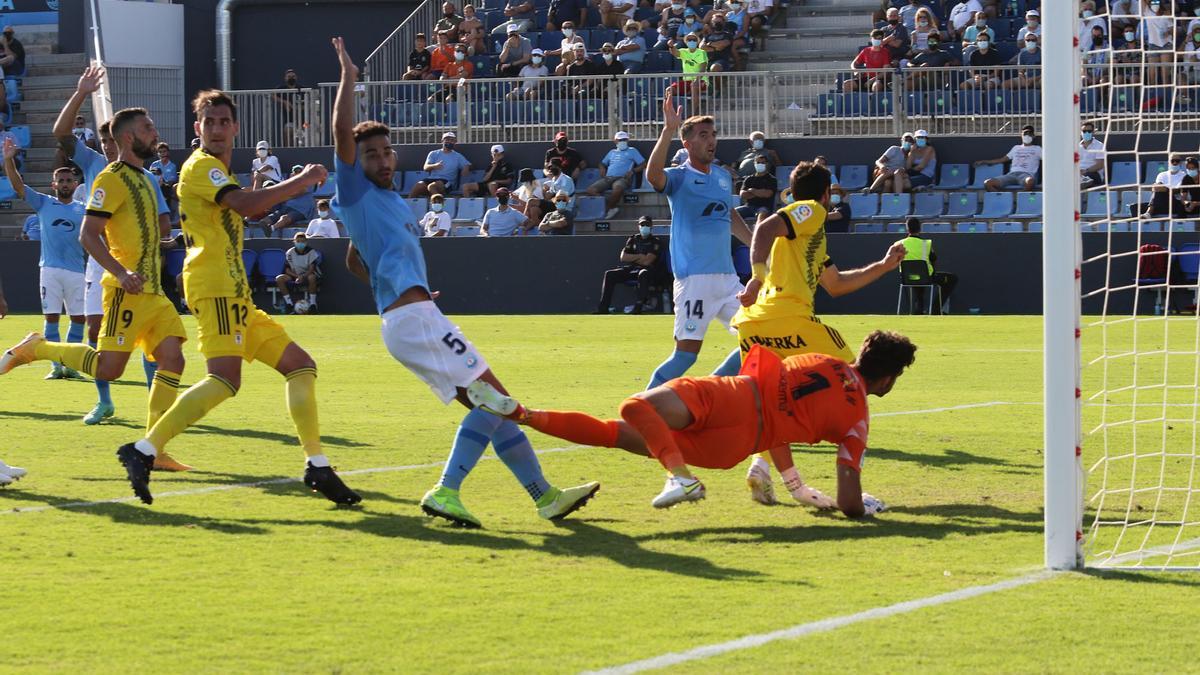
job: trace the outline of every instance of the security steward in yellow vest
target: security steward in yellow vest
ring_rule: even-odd
[[[949,299],[958,282],[958,277],[954,274],[946,272],[935,271],[937,257],[933,249],[933,242],[920,237],[921,223],[918,218],[910,217],[906,222],[908,237],[900,241],[907,249],[904,261],[917,260],[922,261],[927,264],[932,283],[938,286],[941,292],[941,306],[937,308],[938,313],[949,313]],[[910,306],[910,314],[915,308],[924,306],[924,288],[914,288],[913,293],[913,300]]]

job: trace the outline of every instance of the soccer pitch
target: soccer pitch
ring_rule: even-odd
[[[684,667],[705,672],[869,671],[874,672],[1197,672],[1191,629],[1200,617],[1200,573],[1042,573],[1041,317],[825,317],[854,345],[872,328],[898,329],[919,344],[916,363],[885,399],[872,398],[872,425],[863,486],[890,505],[885,514],[857,522],[790,503],[768,508],[750,502],[741,471],[702,471],[709,499],[659,512],[649,506],[664,477],[656,462],[614,450],[582,448],[530,432],[548,479],[559,486],[597,479],[604,485],[594,502],[558,525],[544,521],[500,461],[482,461],[463,486],[463,499],[486,529],[465,531],[424,517],[416,502],[436,481],[463,409],[441,406],[427,388],[386,354],[375,317],[284,317],[291,335],[316,357],[322,429],[330,457],[365,500],[360,508],[337,508],[300,486],[303,459],[284,406],[282,378],[258,364],[246,370],[242,392],[175,441],[170,452],[199,470],[188,474],[153,474],[154,507],[134,503],[113,451],[140,434],[147,394],[136,361],[113,391],[118,413],[114,423],[87,429],[78,420],[95,402],[91,383],[44,380],[41,363],[0,378],[0,459],[30,469],[29,477],[0,491],[1,671],[576,672],[616,667],[716,644]],[[459,319],[506,386],[527,404],[614,416],[620,399],[643,387],[653,369],[670,351],[670,316],[475,317]],[[834,448],[796,447],[797,466],[808,482],[834,493]],[[711,371],[734,344],[733,337],[713,331],[693,375]],[[42,320],[19,315],[0,322],[0,345],[11,345]],[[204,372],[189,317],[185,386]],[[732,641],[794,628],[784,639]]]

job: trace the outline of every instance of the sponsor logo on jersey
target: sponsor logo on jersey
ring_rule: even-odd
[[[220,187],[228,183],[229,179],[225,173],[218,168],[212,168],[208,174],[210,179],[214,186]]]
[[[89,206],[95,208],[102,208],[106,197],[105,191],[102,189],[96,189],[91,196],[91,201]]]

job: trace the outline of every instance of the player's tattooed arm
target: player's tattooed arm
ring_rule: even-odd
[[[348,271],[365,283],[370,284],[369,273],[358,251],[351,242],[348,246],[347,251],[346,263]]]

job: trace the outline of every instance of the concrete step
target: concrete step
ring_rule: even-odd
[[[53,100],[47,99],[45,100],[27,100],[22,102],[22,110],[27,113],[37,113],[52,112],[57,113],[62,107],[65,100]],[[90,101],[84,102],[84,109],[90,108]]]
[[[37,143],[39,133],[44,133],[48,134],[50,129],[56,120],[59,113],[66,99],[62,99],[57,101],[46,101],[46,103],[56,103],[55,109],[51,110],[28,113],[25,114],[26,124],[33,127],[34,135],[35,147],[47,147]],[[91,119],[90,105],[84,105],[83,112]]]
[[[819,30],[849,30],[866,32],[873,28],[869,14],[820,14],[814,15],[799,8],[789,8],[789,20],[786,28],[779,30],[787,30],[793,28],[801,28]],[[777,29],[772,29],[773,33]]]
[[[14,35],[26,48],[29,53],[30,47],[47,45],[56,46],[58,42],[58,24],[31,24],[33,25],[14,26]]]
[[[65,74],[61,75],[30,75],[22,78],[22,90],[28,92],[33,90],[50,89],[67,89],[74,91],[79,79],[79,74],[70,75]]]

